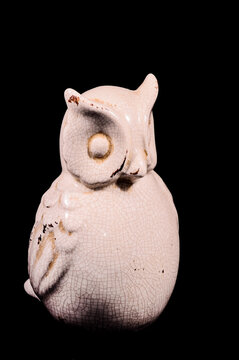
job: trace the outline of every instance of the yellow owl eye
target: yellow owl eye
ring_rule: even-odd
[[[113,145],[110,137],[107,135],[103,133],[99,133],[92,135],[88,140],[88,153],[89,157],[94,159],[95,160],[105,160],[111,153],[113,149]]]

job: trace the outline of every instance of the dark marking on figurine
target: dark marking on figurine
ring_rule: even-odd
[[[93,119],[99,123],[102,127],[104,127],[112,123],[112,121],[110,117],[105,114],[100,112],[93,109],[82,109],[81,112],[82,115],[88,118]]]
[[[162,273],[164,273],[164,270],[162,270]]]
[[[40,243],[42,239],[41,234],[38,238],[38,246],[39,244]]]
[[[73,102],[78,105],[76,106],[78,106],[79,102],[79,97],[72,95],[68,100],[69,103]]]
[[[140,169],[138,167],[138,170],[134,172],[129,173],[132,175],[137,175]]]
[[[121,178],[120,176],[118,180],[117,178],[116,185],[123,191],[127,191],[133,184],[132,179],[130,177],[126,177],[122,176]]]
[[[119,169],[118,169],[114,172],[112,173],[110,177],[112,178],[114,176],[123,169],[126,159],[126,155],[124,159],[124,160]]]
[[[43,224],[43,233],[45,233],[46,232],[47,224]]]
[[[48,224],[49,227],[53,227],[53,224]]]

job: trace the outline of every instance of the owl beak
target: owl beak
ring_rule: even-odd
[[[145,159],[140,156],[138,156],[132,161],[131,165],[127,171],[126,174],[138,178],[145,176],[147,172],[147,164],[145,160]]]

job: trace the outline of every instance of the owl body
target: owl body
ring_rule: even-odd
[[[28,293],[39,298],[54,317],[67,323],[96,328],[138,328],[155,320],[165,307],[173,290],[177,275],[179,258],[178,218],[171,194],[162,180],[153,169],[156,163],[156,154],[153,133],[151,108],[155,98],[156,82],[151,74],[137,91],[142,95],[143,90],[154,87],[152,99],[142,105],[137,93],[130,94],[131,98],[130,104],[126,95],[130,90],[118,88],[112,92],[112,87],[98,88],[83,95],[70,92],[65,98],[72,107],[67,112],[62,125],[60,140],[60,150],[62,166],[62,173],[43,196],[36,215],[36,219],[30,238],[28,260],[29,279],[24,286]],[[134,120],[135,137],[132,141],[132,131],[127,131],[132,124]],[[125,114],[119,117],[120,109]],[[79,105],[81,107],[79,119]],[[137,125],[141,128],[137,132]]]

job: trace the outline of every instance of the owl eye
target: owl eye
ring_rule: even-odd
[[[95,109],[91,108],[91,102],[88,106],[83,98],[82,103],[74,104],[80,108],[71,110],[70,107],[66,115],[66,123],[63,128],[62,141],[62,156],[66,165],[67,170],[83,183],[88,186],[100,186],[100,184],[104,184],[116,181],[126,161],[126,154],[128,150],[130,133],[127,123],[109,109],[105,110],[98,107],[99,104],[95,104]]]
[[[92,135],[88,140],[88,147],[87,145],[88,153],[89,157],[97,161],[98,160],[104,160],[112,153],[113,149],[113,145],[110,136],[107,135],[99,132],[99,133]]]

